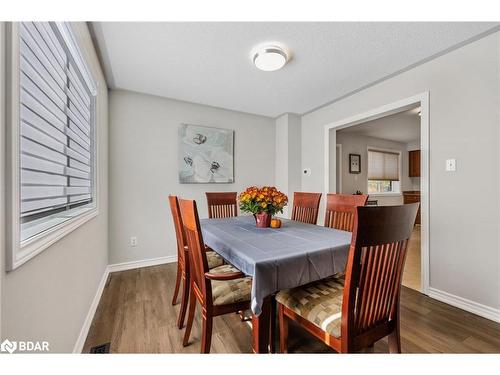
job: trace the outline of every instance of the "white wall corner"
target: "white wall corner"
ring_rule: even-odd
[[[289,196],[290,204],[292,192],[301,190],[301,118],[299,114],[285,113],[275,120],[275,139],[276,144],[275,151],[275,184],[278,189]],[[290,212],[286,206],[283,212],[283,216],[288,217]]]

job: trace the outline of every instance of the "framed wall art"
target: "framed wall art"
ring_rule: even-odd
[[[178,142],[179,158],[179,183],[234,183],[234,130],[186,124],[181,124],[179,128]]]

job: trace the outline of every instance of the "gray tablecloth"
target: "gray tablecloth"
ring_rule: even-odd
[[[269,228],[257,229],[253,216],[240,216],[235,218],[215,219],[202,219],[201,223],[204,240],[207,245],[244,273],[253,277],[251,304],[252,311],[256,314],[260,314],[263,298],[280,290],[291,288],[306,284],[344,271],[352,233],[284,219],[282,219],[282,228],[276,229]]]

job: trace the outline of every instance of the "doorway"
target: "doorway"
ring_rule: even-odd
[[[369,202],[381,205],[388,205],[410,203],[418,193],[420,204],[420,225],[416,225],[409,245],[407,262],[403,284],[425,294],[429,294],[429,221],[428,217],[429,193],[428,167],[429,143],[429,96],[427,92],[404,99],[340,121],[325,125],[325,193],[334,191],[349,194],[359,191],[370,194]],[[385,144],[376,138],[394,138],[396,132],[376,132],[377,127],[387,121],[380,119],[393,119],[404,113],[418,116],[417,124],[420,125],[418,144],[416,139],[411,142],[408,138],[405,149],[388,139]],[[371,155],[371,164],[378,158],[389,160],[392,169],[398,164],[400,178],[384,177],[374,180],[373,173],[368,175],[368,159]],[[410,153],[419,149],[420,165],[418,178],[410,178]],[[348,174],[349,154],[360,155],[361,171],[354,175]],[[358,142],[356,151],[353,144],[346,141],[347,137],[354,138],[361,130],[373,136],[368,141]],[[344,161],[344,166],[338,160]]]

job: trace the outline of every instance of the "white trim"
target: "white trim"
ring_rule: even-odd
[[[324,125],[324,191],[326,195],[329,191],[330,185],[330,129],[336,129],[337,130],[383,117],[403,111],[412,107],[416,104],[420,104],[421,108],[421,176],[420,180],[421,188],[421,200],[420,204],[421,210],[421,272],[421,293],[429,295],[429,254],[430,250],[429,237],[429,128],[429,92],[428,91],[370,110],[364,113],[355,115],[345,119]]]
[[[90,220],[98,215],[98,210],[94,207],[87,208],[88,212],[82,213],[71,219],[65,221],[58,225],[53,227],[29,240],[29,243],[20,247],[18,246],[16,250],[17,254],[12,254],[11,264],[7,264],[7,270],[10,271],[15,269],[31,259],[71,232],[75,230]]]
[[[108,265],[108,269],[110,273],[115,272],[123,271],[133,269],[154,266],[164,264],[177,262],[177,255],[173,255],[169,256],[162,257],[149,259],[133,261]]]
[[[400,192],[381,192],[379,193],[368,193],[369,197],[400,197],[404,195]]]
[[[103,292],[108,278],[109,272],[109,265],[105,269],[99,284],[95,295],[93,299],[81,329],[73,350],[73,353],[78,353],[79,355],[82,351],[93,319],[100,301]]]
[[[440,301],[458,308],[480,316],[496,322],[500,322],[500,309],[496,309],[455,295],[433,288],[429,288],[429,297],[433,298]]]
[[[126,262],[108,265],[105,269],[95,295],[81,329],[73,350],[73,354],[79,354],[82,352],[87,336],[102,295],[108,278],[109,274],[116,272],[139,268],[154,266],[164,264],[177,262],[177,255],[168,256],[150,259]]]
[[[339,175],[339,191],[336,191],[336,193],[341,194],[342,192],[342,180],[343,168],[342,164],[343,160],[342,148],[342,144],[336,144],[336,148],[340,149],[339,150],[340,159],[338,165],[339,163],[339,167],[340,171],[337,171],[337,169],[335,169],[335,173]],[[336,189],[336,184],[335,186],[335,191]]]

